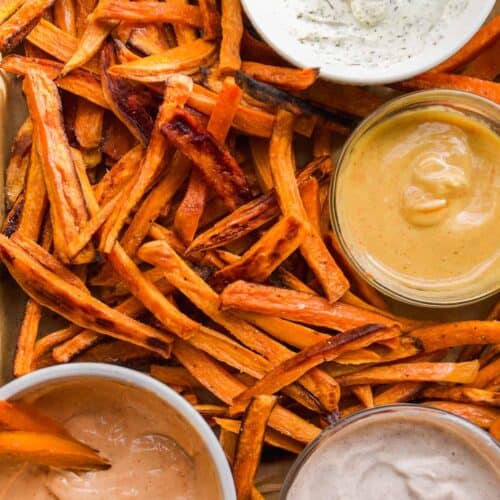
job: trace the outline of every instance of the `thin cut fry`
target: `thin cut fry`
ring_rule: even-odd
[[[110,463],[91,448],[69,437],[40,432],[18,431],[0,431],[0,456],[13,461],[27,462],[42,465],[50,466],[62,469],[68,469],[85,471],[94,470],[104,470],[110,467]]]
[[[425,351],[430,352],[437,351],[444,348],[471,344],[473,345],[496,344],[500,344],[500,322],[494,321],[465,321],[438,325],[417,329],[412,331],[411,335],[421,340]]]
[[[221,22],[222,30],[222,38],[220,52],[219,70],[224,73],[234,72],[240,69],[241,65],[240,48],[241,40],[243,33],[243,27],[242,10],[240,0],[222,0],[221,4],[222,12]]]
[[[111,66],[109,72],[113,75],[134,80],[145,83],[150,82],[163,82],[170,76],[175,73],[181,72],[185,74],[191,74],[197,72],[200,66],[204,64],[214,53],[216,48],[215,44],[206,41],[202,39],[196,39],[188,44],[176,47],[163,52],[122,64]]]
[[[336,377],[341,386],[346,386],[362,384],[381,384],[405,381],[424,382],[448,382],[465,384],[470,383],[476,378],[480,364],[476,360],[471,362],[457,363],[406,363],[368,368],[352,374]]]
[[[34,359],[34,351],[36,339],[38,335],[39,324],[41,319],[42,311],[40,304],[28,298],[24,315],[20,330],[15,353],[13,372],[15,377],[19,377],[28,373],[32,370],[32,366]]]
[[[457,387],[435,386],[423,390],[421,394],[422,397],[435,400],[446,400],[490,406],[500,407],[500,393],[486,390],[468,387]]]
[[[266,427],[270,416],[273,409],[276,404],[276,397],[263,395],[260,395],[255,397],[249,405],[242,421],[233,468],[233,475],[236,487],[238,500],[251,500],[252,490],[254,480],[260,460]]]
[[[267,65],[256,62],[244,61],[241,65],[241,70],[257,80],[265,82],[290,91],[301,91],[311,86],[317,80],[319,73],[319,69],[315,68],[298,69],[285,67]]]
[[[301,252],[323,287],[330,302],[335,302],[348,290],[349,284],[341,271],[336,264],[319,235],[311,226],[303,205],[295,177],[295,162],[292,150],[293,116],[287,112],[279,111],[276,120],[270,145],[270,165],[277,196],[282,212],[287,215],[293,215],[299,218],[306,226],[306,235],[300,248]]]
[[[431,72],[442,73],[447,73],[461,68],[480,54],[497,40],[500,38],[500,16],[497,16],[482,27],[461,49],[448,59],[431,70]]]
[[[324,298],[296,291],[238,281],[227,286],[221,295],[221,307],[225,310],[238,310],[280,317],[293,321],[340,330],[345,330],[370,323],[376,323],[390,326],[398,323],[394,320],[347,304],[339,303],[331,304]]]

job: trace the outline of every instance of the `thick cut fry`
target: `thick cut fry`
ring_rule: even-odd
[[[216,0],[199,0],[199,6],[201,11],[203,32],[203,38],[206,40],[214,40],[220,37],[221,31],[221,21],[219,13],[217,8],[217,4]]]
[[[448,59],[431,70],[431,72],[442,73],[451,72],[461,68],[466,64],[482,53],[486,49],[493,44],[500,38],[500,16],[497,16],[482,27],[461,49]]]
[[[473,387],[481,389],[486,387],[500,375],[500,357],[498,357],[492,361],[484,366],[480,368],[479,372],[475,380],[471,383],[471,387]]]
[[[316,68],[299,69],[284,67],[267,65],[256,62],[244,61],[241,66],[241,70],[253,78],[276,86],[291,91],[301,91],[311,86],[317,80],[320,71]]]
[[[431,352],[450,347],[468,345],[500,344],[500,322],[496,321],[466,321],[443,324],[421,328],[412,331],[411,335],[421,340],[425,351]]]
[[[313,368],[325,362],[333,360],[345,352],[351,351],[366,347],[378,341],[397,336],[399,333],[397,329],[372,324],[350,330],[320,342],[303,350],[291,358],[287,359],[269,372],[259,381],[232,400],[233,411],[238,412],[245,408],[253,396],[260,394],[273,394],[292,383]]]
[[[345,330],[370,323],[376,323],[390,326],[398,324],[395,320],[346,304],[340,303],[331,304],[324,298],[296,291],[238,281],[228,286],[221,295],[221,307],[225,310],[237,310],[279,317],[293,321],[340,330]]]
[[[460,75],[444,73],[436,73],[426,73],[405,81],[396,84],[397,87],[403,90],[422,90],[436,88],[459,90],[473,93],[491,100],[500,105],[500,84],[464,75]]]
[[[17,342],[13,371],[15,378],[31,372],[34,359],[34,351],[36,339],[38,335],[39,324],[41,319],[42,311],[40,304],[28,298]]]
[[[7,19],[22,5],[25,0],[5,0],[0,7],[0,23],[2,23]]]
[[[163,23],[184,24],[195,27],[201,27],[202,23],[202,18],[200,8],[192,5],[181,5],[170,2],[167,3],[154,1],[144,0],[137,2],[122,0],[111,0],[100,3],[92,17],[96,20],[114,20],[135,22],[142,23]]]
[[[421,394],[422,397],[435,400],[446,400],[490,406],[500,407],[500,393],[486,390],[468,387],[457,387],[435,386],[423,390]]]
[[[157,266],[164,270],[167,280],[184,294],[202,311],[215,322],[221,325],[243,344],[268,359],[273,365],[292,356],[293,352],[268,337],[246,322],[231,314],[219,310],[219,297],[206,283],[179,258],[164,240],[163,241],[145,244],[139,251],[140,258]],[[340,396],[337,384],[323,372],[314,371],[308,376],[301,379],[300,383],[315,396],[316,396],[328,411],[335,410]]]
[[[141,323],[113,310],[73,285],[69,284],[58,276],[41,265],[13,242],[0,234],[0,251],[1,259],[26,293],[42,305],[56,312],[76,324],[104,334],[141,345],[165,357],[169,358],[171,337],[165,333]]]
[[[101,250],[107,253],[111,251],[120,231],[130,213],[143,196],[153,179],[164,166],[164,162],[168,151],[167,141],[159,130],[159,126],[170,107],[178,104],[182,105],[189,94],[191,87],[189,77],[178,76],[170,79],[166,89],[164,102],[161,107],[143,160],[135,175],[131,178],[123,192],[113,213],[103,227],[101,241]]]
[[[224,73],[233,72],[239,70],[241,66],[240,48],[241,40],[243,33],[243,27],[242,10],[240,0],[222,0],[221,4],[222,12],[221,22],[222,30],[222,38],[220,52],[219,70]]]
[[[233,398],[244,390],[246,386],[214,360],[199,350],[185,342],[176,339],[173,350],[175,356],[203,386],[224,402],[229,405]],[[269,420],[270,427],[302,443],[308,443],[320,433],[320,429],[281,406],[277,405],[274,409]]]
[[[281,434],[272,429],[267,429],[265,433],[264,440],[267,444],[290,452],[295,454],[299,454],[302,451],[303,447],[300,443]],[[214,420],[221,428],[221,429],[238,435],[241,427],[241,422],[237,420],[216,417]]]
[[[84,98],[102,107],[107,108],[109,107],[103,95],[100,83],[96,76],[84,70],[77,70],[63,78],[58,78],[63,64],[51,60],[11,55],[3,59],[0,65],[3,69],[18,75],[26,76],[29,71],[41,71],[49,78],[55,81],[56,85],[60,88],[74,94]]]
[[[86,471],[107,469],[111,466],[109,462],[99,455],[97,451],[69,437],[56,435],[48,433],[23,431],[0,431],[0,456],[16,462],[24,462],[55,467],[61,469],[66,469]]]
[[[33,129],[31,120],[28,118],[19,129],[14,140],[11,150],[11,154],[5,175],[5,191],[7,208],[11,208],[18,197],[25,187],[25,180],[30,160],[29,155],[30,149],[32,145],[32,139]]]
[[[374,405],[373,394],[372,389],[370,385],[357,385],[352,387],[352,391],[364,406],[366,408],[372,408]]]
[[[202,39],[196,39],[191,43],[173,48],[161,53],[152,55],[130,62],[109,67],[109,72],[114,75],[120,77],[134,80],[145,83],[150,82],[163,82],[170,76],[175,73],[181,72],[187,74],[191,74],[197,72],[200,66],[206,63],[214,53],[216,48],[215,44],[206,41]]]
[[[56,87],[52,81],[40,71],[28,72],[26,79],[26,88],[29,110],[36,130],[38,142],[37,146],[40,156],[50,204],[54,233],[58,233],[62,237],[54,240],[57,253],[64,262],[68,262],[70,258],[68,254],[68,242],[75,238],[80,228],[89,220],[89,216],[78,177],[62,122],[61,104]],[[85,260],[93,258],[93,252],[90,248],[80,256]]]
[[[221,289],[230,283],[239,279],[260,282],[265,281],[276,268],[297,249],[302,242],[304,235],[302,222],[292,216],[285,216],[269,230],[235,263],[225,267],[214,275],[212,282],[214,288]]]
[[[189,253],[199,251],[204,251],[226,245],[248,234],[276,217],[280,212],[274,191],[272,191],[243,205],[226,217],[222,219],[195,239],[186,252]],[[313,161],[300,172],[297,178],[297,182],[299,186],[309,177],[313,176],[322,180],[328,176],[331,171],[332,163],[330,159],[324,157]]]
[[[244,202],[250,195],[250,190],[242,170],[227,150],[219,145],[213,136],[205,130],[184,110],[175,107],[161,122],[161,130],[165,137],[187,157],[191,160],[203,175],[206,182],[223,200],[228,209],[233,210]]]
[[[24,2],[16,12],[0,25],[0,50],[6,52],[10,51],[21,42],[25,37],[33,28],[46,9],[48,9],[54,2],[54,0],[33,0]]]
[[[467,384],[472,382],[477,375],[479,367],[478,360],[469,362],[459,363],[406,363],[368,368],[352,374],[336,377],[341,386],[346,386],[362,384],[381,384],[405,381],[420,382],[447,382]]]
[[[70,35],[77,36],[76,25],[76,12],[74,0],[55,0],[53,8],[53,13],[54,21],[55,25]]]
[[[242,421],[233,468],[233,475],[236,487],[238,500],[251,500],[251,494],[254,480],[260,460],[264,439],[266,427],[270,416],[273,409],[276,404],[276,397],[263,395],[260,395],[255,397],[249,405]]]
[[[279,111],[276,120],[270,145],[270,162],[273,179],[279,204],[283,213],[287,215],[294,215],[306,225],[306,234],[300,248],[301,252],[321,284],[330,302],[335,302],[348,290],[349,284],[342,272],[338,267],[318,234],[310,224],[301,199],[295,175],[295,162],[292,149],[293,123],[293,116],[286,112]]]
[[[489,429],[500,416],[500,409],[486,407],[477,405],[445,401],[425,401],[424,405],[444,410],[455,414],[470,421],[475,424],[485,429]]]
[[[79,144],[84,148],[97,148],[101,146],[102,139],[104,112],[103,108],[94,104],[87,100],[79,99],[77,104],[77,108],[75,120],[75,128],[74,132]]]

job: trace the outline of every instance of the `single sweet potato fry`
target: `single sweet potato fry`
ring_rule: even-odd
[[[19,332],[14,360],[13,371],[15,378],[29,373],[32,369],[34,358],[34,349],[39,330],[39,326],[42,314],[42,309],[41,305],[32,299],[28,299],[25,309],[23,320]]]
[[[25,0],[5,0],[0,7],[0,24],[6,20],[22,5]]]
[[[120,77],[134,80],[145,83],[152,82],[163,82],[170,76],[175,73],[181,72],[185,74],[191,74],[197,72],[200,66],[206,63],[214,53],[216,48],[215,44],[211,43],[199,38],[188,44],[169,49],[161,53],[155,54],[126,63],[116,65],[109,67],[109,72],[113,75]]]
[[[500,407],[500,393],[487,390],[468,387],[452,387],[436,385],[423,390],[421,394],[422,397],[434,400],[444,400],[455,401],[465,403],[470,403],[489,406]]]
[[[102,142],[103,125],[104,115],[104,109],[87,100],[79,99],[77,103],[77,107],[75,121],[75,135],[79,143],[82,148],[99,148]]]
[[[226,73],[233,72],[240,69],[241,65],[240,48],[241,40],[243,33],[243,28],[242,9],[240,0],[222,0],[221,4],[222,12],[221,22],[222,30],[222,38],[220,52],[219,71]]]
[[[272,411],[278,399],[274,396],[260,395],[254,398],[249,405],[242,420],[233,468],[233,475],[239,500],[251,500],[253,483],[260,460],[264,439],[267,424]]]
[[[397,325],[397,321],[350,305],[338,302],[334,304],[329,303],[326,299],[301,292],[240,281],[228,285],[221,295],[221,307],[225,310],[234,310],[257,313],[324,327],[339,330],[344,330],[370,323],[376,323],[389,326]]]
[[[500,74],[500,61],[498,57],[500,50],[500,39],[498,41],[479,54],[479,55],[468,64],[463,72],[465,75],[485,80],[497,81],[497,79]]]
[[[424,405],[444,410],[455,414],[470,421],[475,424],[485,429],[489,429],[500,416],[500,409],[471,404],[448,401],[439,401],[433,400],[422,403]]]
[[[497,358],[481,367],[477,376],[474,380],[469,386],[473,387],[482,389],[486,387],[494,380],[500,375],[500,357]]]
[[[370,408],[374,407],[373,393],[372,389],[370,385],[366,384],[367,385],[360,385],[352,386],[352,391],[364,406],[366,408]]]
[[[217,8],[217,4],[216,0],[199,0],[199,6],[201,11],[203,32],[203,38],[206,40],[214,40],[220,37],[221,31],[221,22],[220,15]]]
[[[241,65],[241,70],[256,80],[262,81],[290,91],[301,91],[311,86],[317,80],[320,71],[316,68],[297,69],[279,66],[266,65],[261,63],[249,61],[244,61]]]
[[[69,437],[56,435],[48,433],[23,431],[0,431],[0,456],[11,460],[55,467],[61,469],[79,470],[84,471],[108,469],[111,465],[108,461],[99,455],[97,451]]]
[[[55,0],[53,7],[53,13],[54,21],[55,25],[61,29],[65,32],[73,36],[77,36],[76,23],[76,11],[75,4],[73,0]]]

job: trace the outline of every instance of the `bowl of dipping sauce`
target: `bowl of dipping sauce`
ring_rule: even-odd
[[[350,84],[378,84],[389,83],[409,78],[430,69],[444,61],[462,47],[476,32],[486,19],[495,4],[494,0],[285,0],[241,0],[246,12],[253,25],[265,41],[270,45],[284,58],[299,67],[318,67],[323,78]]]
[[[438,409],[410,404],[398,404],[362,411],[340,421],[326,430],[302,452],[288,474],[280,495],[280,500],[412,500],[416,499],[437,500],[497,500],[500,489],[500,448],[497,442],[486,432],[460,417]]]
[[[444,90],[434,90],[408,94],[390,101],[361,123],[344,146],[331,184],[331,218],[342,249],[357,270],[374,287],[397,300],[419,306],[448,307],[470,304],[497,293],[500,282],[500,136],[500,106],[488,100],[468,93]]]
[[[126,368],[97,363],[77,363],[41,369],[7,384],[0,389],[0,399],[29,404],[39,412],[62,424],[73,437],[99,451],[112,464],[108,470],[79,473],[26,464],[0,464],[0,497],[11,500],[48,499],[74,500],[91,498],[104,500],[121,498],[187,500],[236,500],[231,471],[220,445],[207,423],[180,395],[151,377]]]

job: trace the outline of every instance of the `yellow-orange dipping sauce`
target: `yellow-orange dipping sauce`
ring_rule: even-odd
[[[402,112],[371,127],[354,144],[337,179],[336,200],[337,220],[344,242],[363,269],[377,281],[384,281],[390,289],[396,290],[401,286],[427,291],[436,297],[449,295],[475,297],[494,291],[500,283],[500,138],[487,124],[454,110],[438,106],[431,107]]]

